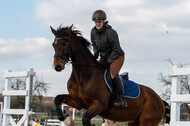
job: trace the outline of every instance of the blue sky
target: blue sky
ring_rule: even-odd
[[[13,1],[7,0],[5,1],[1,1],[0,8],[0,59],[0,83],[1,81],[0,92],[3,87],[3,74],[6,70],[11,69],[15,71],[20,70],[25,70],[29,68],[34,68],[39,76],[43,76],[45,81],[51,83],[51,88],[48,93],[48,95],[54,96],[58,94],[67,92],[66,83],[68,79],[72,69],[70,65],[67,65],[65,70],[60,73],[55,72],[52,68],[53,58],[54,53],[51,45],[53,40],[53,35],[50,30],[49,26],[52,26],[56,29],[62,23],[64,27],[73,24],[78,29],[82,31],[83,36],[90,40],[90,30],[94,25],[91,20],[91,16],[94,11],[98,9],[103,9],[107,14],[109,23],[118,33],[122,49],[125,51],[126,57],[125,63],[121,71],[121,72],[128,71],[130,72],[130,78],[139,83],[149,86],[159,94],[161,93],[161,84],[158,80],[158,74],[163,71],[167,74],[171,66],[166,60],[169,58],[175,63],[190,64],[190,50],[189,52],[190,44],[190,0],[116,0],[96,0],[98,1],[90,0],[26,0]],[[61,87],[58,90],[57,87]]]
[[[26,38],[37,37],[35,36],[43,35],[43,32],[41,32],[37,29],[44,27],[41,27],[37,20],[34,19],[35,12],[34,8],[35,6],[35,2],[31,0],[27,1],[23,0],[17,1],[12,1],[8,0],[6,1],[1,1],[1,9],[0,14],[2,18],[1,19],[1,25],[0,25],[3,30],[1,32],[1,37],[5,39],[10,39],[10,38],[18,40]]]
[[[10,41],[14,40],[16,42],[11,42],[18,45],[17,46],[18,46],[23,43],[19,41],[22,41],[26,39],[39,38],[39,37],[44,38],[52,38],[49,31],[49,27],[44,26],[42,23],[35,19],[35,8],[36,2],[31,0],[27,1],[23,0],[19,1],[11,1],[7,0],[9,1],[1,1],[1,6],[0,4],[1,9],[0,14],[2,18],[1,21],[0,26],[2,30],[1,30],[0,34],[0,38],[4,40]],[[48,65],[44,61],[40,61],[41,63],[36,62],[32,57],[28,56],[22,57],[24,56],[19,56],[20,54],[13,53],[13,57],[8,57],[4,56],[0,63],[0,66],[3,66],[4,69],[18,69],[16,68],[22,69],[22,67],[28,68],[29,67],[46,68],[47,66]],[[31,67],[30,64],[34,64]],[[25,52],[21,52],[19,53],[23,53]]]

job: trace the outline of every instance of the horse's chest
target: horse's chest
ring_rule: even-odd
[[[84,108],[88,106],[88,104],[89,106],[91,102],[90,101],[92,100],[90,100],[88,95],[84,92],[80,90],[79,92],[78,90],[78,99],[79,97],[81,104],[82,102],[82,105]]]
[[[83,90],[78,90],[78,95],[79,99],[83,100],[84,102],[85,98],[84,92],[81,91]]]

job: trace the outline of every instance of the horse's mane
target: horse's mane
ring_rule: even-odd
[[[71,33],[75,35],[76,37],[77,35],[77,37],[80,41],[81,43],[88,52],[92,55],[91,51],[90,50],[92,46],[90,45],[92,45],[88,40],[83,37],[81,31],[77,30],[74,28],[72,28],[71,31]],[[64,27],[60,26],[57,30],[56,35],[57,33],[57,37],[66,37],[67,36],[66,31],[67,28],[70,28],[68,26]]]

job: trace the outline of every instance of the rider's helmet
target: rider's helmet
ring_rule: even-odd
[[[97,10],[93,13],[92,18],[92,20],[95,21],[106,20],[107,19],[106,14],[103,10]]]

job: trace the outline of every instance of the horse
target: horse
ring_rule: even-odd
[[[51,30],[55,37],[54,39],[53,46],[55,52],[53,64],[53,68],[58,72],[64,70],[66,64],[69,62],[72,64],[72,71],[69,79],[67,82],[67,87],[69,94],[61,94],[56,96],[54,100],[59,121],[64,121],[66,117],[62,114],[61,105],[63,103],[68,105],[79,110],[83,108],[87,110],[82,118],[82,122],[84,126],[91,126],[90,120],[97,115],[99,115],[104,118],[115,121],[128,121],[128,126],[157,126],[163,117],[164,116],[165,108],[163,102],[159,96],[149,87],[138,84],[141,92],[139,97],[135,99],[126,98],[127,104],[128,102],[128,107],[122,107],[114,106],[113,103],[118,99],[112,97],[112,94],[109,90],[105,83],[104,76],[105,68],[101,64],[97,62],[90,50],[91,44],[88,40],[83,37],[80,31],[75,29],[72,24],[71,26],[61,27],[63,26],[58,27],[56,30],[50,26]]]

